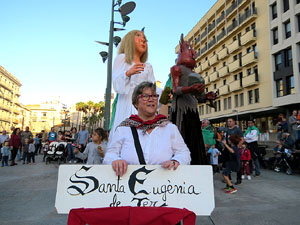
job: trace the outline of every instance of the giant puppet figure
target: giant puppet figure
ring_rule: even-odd
[[[173,96],[171,118],[172,122],[177,125],[191,153],[191,164],[195,165],[208,164],[208,162],[205,151],[201,128],[201,123],[197,109],[198,103],[208,101],[212,102],[216,97],[216,94],[212,92],[204,93],[205,85],[204,79],[198,74],[193,71],[196,64],[195,59],[196,59],[196,55],[189,43],[183,40],[183,33],[179,43],[180,47],[176,64],[171,69]]]

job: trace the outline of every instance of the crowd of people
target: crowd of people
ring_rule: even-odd
[[[251,180],[253,176],[260,176],[260,167],[259,158],[261,155],[258,146],[258,140],[260,133],[258,129],[255,125],[255,120],[248,120],[248,127],[244,133],[237,125],[234,118],[227,118],[227,127],[214,127],[210,125],[210,121],[206,119],[202,120],[202,133],[207,155],[210,159],[210,163],[213,167],[214,173],[221,171],[224,178],[224,182],[226,182],[226,186],[224,190],[228,193],[234,193],[238,190],[233,185],[231,181],[231,173],[236,172],[237,176],[236,185],[241,184],[243,179]]]
[[[227,126],[218,128],[211,126],[210,121],[205,119],[200,122],[197,107],[198,103],[207,101],[211,103],[216,98],[216,94],[211,92],[205,93],[205,85],[202,78],[193,72],[195,64],[195,54],[190,45],[181,38],[179,51],[176,65],[171,68],[172,86],[173,93],[169,94],[172,104],[170,116],[171,122],[165,116],[157,114],[158,108],[159,91],[154,84],[155,80],[152,65],[147,63],[148,49],[147,40],[143,31],[134,30],[129,32],[122,40],[113,68],[113,86],[117,94],[113,107],[110,134],[100,128],[93,130],[91,136],[83,123],[79,132],[74,128],[64,132],[60,131],[56,132],[53,127],[49,132],[42,131],[34,136],[27,126],[23,132],[18,128],[13,128],[10,138],[4,130],[0,136],[2,159],[2,166],[7,166],[10,159],[10,166],[18,165],[14,159],[23,160],[24,164],[35,163],[35,156],[44,152],[44,161],[52,142],[65,142],[66,146],[64,153],[69,163],[77,162],[91,164],[111,164],[117,176],[121,176],[125,173],[129,164],[160,164],[163,168],[175,170],[179,165],[201,165],[211,163],[214,173],[221,172],[226,184],[225,192],[230,194],[238,191],[233,185],[231,177],[232,172],[237,173],[235,185],[241,184],[243,179],[251,180],[253,176],[260,176],[260,153],[258,145],[258,140],[260,133],[252,118],[247,121],[248,128],[243,132],[236,123],[234,118],[227,118]],[[300,112],[295,110],[288,120],[281,114],[278,121],[278,140],[282,146],[292,148],[299,141],[300,133]],[[290,126],[291,135],[288,133]]]

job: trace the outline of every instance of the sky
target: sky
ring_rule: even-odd
[[[78,102],[91,100],[95,102],[103,101],[106,87],[107,63],[103,63],[99,51],[108,51],[108,47],[94,42],[94,40],[108,42],[111,17],[112,0],[10,0],[1,2],[0,27],[0,65],[22,82],[19,101],[23,104],[36,104],[48,100],[53,96],[60,96],[61,102],[69,106]],[[155,78],[165,84],[168,78],[168,74],[176,59],[175,48],[178,44],[182,32],[185,36],[214,4],[217,0],[187,0],[183,1],[175,0],[135,0],[136,7],[132,13],[128,15],[130,20],[125,27],[126,31],[118,31],[113,34],[122,37],[131,30],[145,28],[145,34],[148,40],[149,55],[148,60],[153,66]],[[117,11],[114,15],[116,22],[121,22],[120,15]],[[114,46],[113,58],[118,54]],[[115,27],[122,28],[122,25],[115,24]],[[123,4],[130,1],[122,1]]]

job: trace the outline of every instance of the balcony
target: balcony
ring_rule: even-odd
[[[251,10],[246,11],[242,14],[239,16],[239,23],[241,24],[248,20],[248,19],[252,17],[255,18],[257,17],[257,9],[255,8],[254,7],[252,11],[249,11]]]
[[[227,16],[233,12],[233,11],[237,6],[236,2],[232,2],[234,3],[232,4],[231,5],[226,11],[226,14]]]
[[[237,91],[241,89],[242,89],[241,82],[240,80],[236,80],[231,83],[230,84],[230,91]]]
[[[241,44],[242,46],[247,44],[251,42],[256,40],[256,33],[255,29],[252,30],[246,33],[242,36],[241,37]]]
[[[203,47],[200,52],[201,52],[201,54],[205,53],[207,50],[207,45]]]
[[[209,77],[211,78],[209,78],[211,83],[212,82],[213,82],[219,79],[219,76],[217,71],[216,71],[212,73],[211,73]]]
[[[221,77],[225,77],[225,76],[229,75],[229,71],[228,66],[225,66],[223,67],[218,70],[219,74],[220,79]]]
[[[195,70],[196,73],[200,73],[202,70],[201,69],[202,65],[200,65],[196,67]]]
[[[13,112],[18,115],[20,114],[20,111],[18,109],[14,109]]]
[[[210,83],[209,77],[207,76],[205,77],[204,78],[206,86],[207,85]]]
[[[11,94],[9,94],[5,93],[3,96],[4,98],[10,101],[12,100],[12,98]]]
[[[233,72],[239,69],[240,69],[240,64],[239,60],[237,60],[233,61],[233,62],[229,64],[229,72]]]
[[[212,66],[216,64],[217,62],[218,64],[218,55],[216,54],[214,55],[213,56],[209,58],[209,64]]]
[[[258,74],[252,73],[254,74],[251,74],[243,78],[243,86],[246,87],[251,87],[249,86],[257,85],[259,82],[258,78]]]
[[[216,24],[215,21],[213,22],[212,23],[208,25],[208,33],[214,29]]]
[[[217,36],[217,41],[219,41],[224,37],[226,36],[226,30],[222,30]]]
[[[240,48],[239,40],[238,39],[234,41],[230,44],[229,43],[228,49],[229,53],[233,53],[234,52]]]
[[[216,21],[217,25],[224,20],[225,16],[225,15],[224,11],[217,19]]]
[[[206,61],[202,63],[202,71],[206,70],[209,66],[209,63],[207,59]]]
[[[224,48],[218,52],[218,55],[220,60],[226,58],[228,55],[229,57],[228,50],[226,47]]]
[[[207,27],[203,33],[201,33],[200,37],[201,41],[207,34]]]
[[[200,34],[195,41],[195,45],[197,45],[200,41]]]
[[[216,38],[213,38],[212,40],[208,42],[208,49],[212,47],[212,46],[216,44]]]
[[[257,53],[255,51],[251,51],[251,52],[243,56],[242,57],[242,66],[246,66],[252,64],[252,63],[256,63],[258,61],[257,58]]]
[[[219,95],[225,95],[229,93],[229,85],[224,85],[225,86],[221,86],[219,89]]]

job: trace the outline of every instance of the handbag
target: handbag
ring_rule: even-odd
[[[137,131],[136,127],[130,127],[133,135],[134,141],[135,146],[138,157],[140,164],[141,165],[146,165],[146,164],[142,150],[141,145],[139,140]]]

